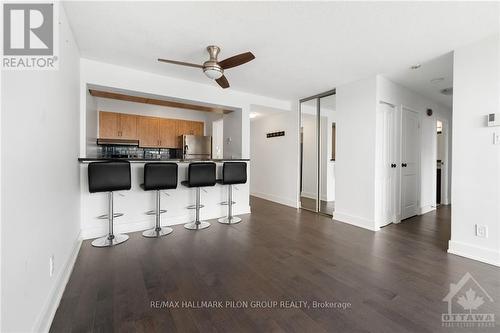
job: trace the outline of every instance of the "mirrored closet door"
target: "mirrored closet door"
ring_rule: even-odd
[[[335,196],[335,183],[334,170],[336,154],[335,148],[336,136],[335,107],[335,91],[330,91],[325,93],[310,97],[300,100],[300,159],[301,163],[300,168],[300,207],[304,209],[328,215],[332,215],[334,210]]]

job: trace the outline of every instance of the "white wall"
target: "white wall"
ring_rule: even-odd
[[[298,112],[296,109],[290,111],[278,112],[251,121],[250,170],[251,177],[250,182],[250,192],[252,195],[293,207],[298,207],[298,141]],[[272,138],[267,138],[265,134],[276,131],[285,131],[285,136]],[[256,107],[251,110],[259,112],[259,107]]]
[[[500,266],[500,145],[493,145],[493,133],[500,133],[500,127],[486,127],[487,113],[500,113],[500,36],[496,35],[468,46],[455,50],[454,59],[453,139],[452,212],[451,239],[449,243],[449,252]],[[488,226],[488,238],[475,237],[475,224]]]
[[[59,41],[60,45],[60,65],[58,71],[7,71],[2,73],[2,111],[1,115],[2,169],[2,233],[1,238],[2,284],[1,305],[2,317],[1,332],[40,332],[48,329],[67,278],[78,248],[80,206],[78,153],[79,149],[79,65],[79,53],[62,7],[60,7]],[[49,258],[52,254],[55,259],[55,269],[53,277],[49,277]]]
[[[376,230],[375,219],[375,146],[376,98],[376,76],[341,86],[336,88],[336,110],[337,152],[335,167],[335,192],[336,201],[335,206],[334,219],[372,230]]]
[[[426,213],[436,208],[436,185],[437,173],[436,169],[437,153],[437,141],[436,124],[438,117],[451,123],[451,109],[428,99],[380,75],[377,78],[377,100],[387,102],[395,105],[400,113],[402,105],[418,112],[420,117],[421,130],[420,145],[421,150],[420,161],[420,170],[421,174],[420,181],[420,213]],[[428,108],[433,109],[433,115],[429,117],[425,114]],[[451,169],[451,162],[446,166]],[[451,141],[450,144],[449,151],[451,151]]]
[[[81,59],[80,66],[80,95],[83,100],[80,106],[80,116],[82,120],[81,128],[80,149],[80,155],[85,156],[86,151],[85,144],[86,140],[85,135],[86,131],[85,116],[86,111],[85,96],[88,84],[162,96],[232,107],[241,109],[242,113],[232,113],[227,122],[235,121],[239,123],[237,132],[231,133],[232,127],[226,132],[226,125],[224,125],[224,138],[231,137],[233,143],[230,149],[226,145],[224,149],[228,148],[227,156],[235,154],[232,149],[244,158],[248,158],[250,154],[249,134],[250,130],[249,111],[252,104],[261,105],[287,110],[291,108],[291,102],[237,91],[235,87],[228,89],[222,89],[214,83],[207,81],[207,84],[202,84],[124,67],[86,59]],[[223,152],[226,158],[226,151]]]
[[[86,156],[96,156],[97,154],[98,146],[96,142],[98,135],[98,113],[97,98],[93,97],[87,90],[86,93],[86,115],[85,120],[87,125],[86,128]]]
[[[246,113],[246,119],[243,118],[242,112],[238,111],[224,115],[223,128],[223,158],[243,158],[243,145],[249,145],[249,137],[250,133],[248,133],[246,137],[242,137],[242,124],[249,122],[248,113]]]
[[[223,125],[223,119],[219,119],[212,122],[212,157],[215,159],[222,159],[223,157],[224,140],[223,135],[224,126]]]

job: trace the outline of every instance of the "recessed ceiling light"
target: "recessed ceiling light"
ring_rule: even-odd
[[[256,118],[258,115],[259,114],[255,112],[251,112],[249,116],[251,119]]]
[[[441,82],[444,81],[444,77],[438,77],[440,78],[435,78],[430,81],[431,83],[436,84]]]
[[[420,68],[421,66],[421,64],[414,64],[416,65],[412,65],[410,68],[410,69],[415,70]]]

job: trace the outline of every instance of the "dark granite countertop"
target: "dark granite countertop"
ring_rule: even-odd
[[[180,163],[203,162],[222,162],[229,161],[227,162],[234,161],[250,161],[250,159],[237,159],[233,158],[223,159],[211,159],[197,160],[191,159],[193,160],[173,159],[154,159],[132,158],[112,158],[96,157],[90,158],[78,158],[78,162],[85,163],[96,161],[115,160],[121,160],[128,161],[132,163],[151,162],[176,162]]]

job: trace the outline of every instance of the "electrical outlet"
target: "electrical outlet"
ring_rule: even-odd
[[[49,276],[52,277],[54,273],[54,255],[51,255],[49,258]]]
[[[479,237],[483,238],[487,238],[488,236],[488,230],[487,226],[483,225],[480,225],[476,224],[475,227],[476,236]]]

